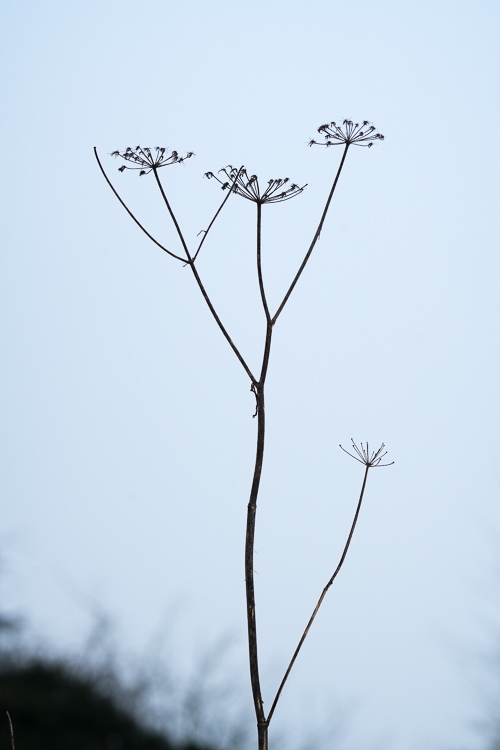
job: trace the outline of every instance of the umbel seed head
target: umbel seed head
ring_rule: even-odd
[[[383,458],[387,455],[387,451],[384,452],[385,445],[383,442],[379,450],[370,452],[368,442],[365,446],[361,442],[359,448],[351,438],[352,447],[356,454],[351,453],[339,445],[343,451],[356,460],[363,464],[368,468],[382,467],[392,465],[394,462],[383,464],[381,462]]]
[[[325,142],[319,142],[313,139],[309,140],[309,146],[316,145],[322,145],[328,147],[336,145],[356,145],[370,148],[375,141],[384,140],[384,136],[377,132],[374,126],[367,121],[361,123],[355,123],[351,120],[344,120],[341,126],[334,122],[322,125],[318,128],[318,132],[325,138]]]
[[[176,150],[170,151],[164,147],[156,147],[153,149],[146,147],[142,148],[138,146],[134,149],[129,147],[123,151],[115,151],[111,153],[112,156],[121,158],[133,164],[134,166],[123,165],[118,169],[122,173],[125,169],[140,170],[139,176],[145,175],[152,171],[162,167],[177,163],[182,163],[187,159],[193,156],[193,152],[188,152],[184,157],[180,157]]]
[[[300,187],[294,183],[290,183],[289,178],[272,179],[267,182],[267,186],[262,193],[257,176],[253,175],[249,176],[245,168],[241,167],[239,170],[229,164],[226,168],[219,170],[218,174],[223,173],[227,179],[221,179],[212,172],[205,173],[205,177],[209,179],[214,179],[219,182],[223,190],[232,189],[234,193],[243,197],[251,201],[259,204],[283,202],[292,198],[299,194],[305,189],[306,185]]]

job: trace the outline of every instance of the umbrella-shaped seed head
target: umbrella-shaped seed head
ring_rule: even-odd
[[[392,465],[394,462],[382,464],[381,461],[387,455],[387,451],[384,451],[385,446],[384,442],[377,451],[372,451],[370,452],[368,442],[364,446],[361,442],[359,448],[351,438],[352,447],[355,452],[355,454],[349,452],[340,445],[341,449],[350,456],[361,463],[362,463],[368,468],[382,467]]]
[[[187,159],[193,156],[193,152],[188,152],[184,157],[179,157],[178,152],[174,150],[170,151],[164,147],[157,147],[153,148],[136,146],[135,150],[129,147],[123,151],[117,150],[111,153],[112,156],[121,158],[133,165],[125,164],[118,168],[121,173],[126,169],[139,170],[140,177],[152,171],[171,164],[182,163]]]
[[[322,125],[318,129],[318,133],[323,136],[325,140],[321,142],[311,139],[308,145],[322,145],[328,147],[335,145],[356,145],[370,148],[376,141],[384,140],[384,136],[377,132],[374,126],[367,121],[360,123],[355,123],[351,120],[345,119],[341,126],[334,122]]]
[[[289,200],[299,194],[305,189],[306,185],[300,187],[294,183],[290,183],[289,178],[284,178],[272,179],[268,181],[265,190],[261,191],[257,175],[248,175],[247,171],[243,166],[239,169],[229,165],[219,171],[218,174],[223,174],[226,179],[220,178],[212,172],[208,172],[204,175],[209,179],[214,178],[220,183],[222,190],[232,189],[234,193],[251,201],[260,204],[267,204],[281,202]]]

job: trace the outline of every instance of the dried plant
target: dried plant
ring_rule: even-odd
[[[353,522],[338,565],[322,593],[285,673],[267,716],[264,711],[259,674],[254,579],[254,539],[257,504],[265,446],[265,387],[274,327],[306,265],[319,238],[350,146],[370,147],[384,138],[366,120],[359,124],[345,119],[341,127],[334,122],[319,127],[318,131],[325,141],[321,143],[311,139],[308,145],[344,145],[344,150],[319,223],[303,259],[280,304],[274,313],[269,309],[262,272],[261,255],[262,206],[290,200],[302,193],[306,185],[301,187],[286,178],[268,180],[262,188],[256,175],[249,175],[245,167],[226,166],[216,174],[209,172],[204,177],[217,181],[225,193],[224,199],[207,227],[197,248],[192,252],[188,247],[160,180],[158,172],[161,167],[183,162],[194,155],[190,152],[184,157],[179,157],[178,152],[158,147],[154,149],[137,147],[113,152],[112,156],[119,157],[132,165],[122,165],[118,170],[137,169],[141,176],[153,172],[157,184],[180,241],[185,256],[172,252],[150,235],[123,201],[109,179],[95,149],[95,155],[104,177],[120,202],[145,234],[166,253],[190,267],[199,288],[219,328],[250,379],[250,387],[256,398],[257,444],[255,464],[248,506],[245,548],[245,571],[250,675],[257,726],[259,750],[267,750],[269,725],[290,672],[324,598],[343,565],[356,525],[366,485],[369,469],[389,465],[380,463],[385,455],[383,446],[370,454],[368,445],[359,447],[352,441],[353,453],[343,450],[365,466],[363,482]],[[215,221],[232,193],[256,204],[256,255],[259,290],[266,321],[266,327],[260,371],[258,375],[254,374],[219,317],[204,287],[195,263],[199,253]]]
[[[11,744],[12,750],[15,750],[15,746],[14,733],[13,726],[11,718],[9,711],[6,711],[6,713],[8,720],[10,731]]]

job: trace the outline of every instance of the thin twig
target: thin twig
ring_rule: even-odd
[[[273,702],[267,718],[267,723],[269,724],[285,684],[297,657],[310,629],[319,609],[328,590],[332,585],[342,566],[347,554],[358,518],[365,489],[368,473],[371,466],[367,465],[365,471],[363,482],[359,499],[354,518],[342,555],[335,571],[325,587],[321,595],[309,621],[295,651],[283,678]]]
[[[189,263],[190,267],[198,284],[200,290],[209,308],[221,331],[225,337],[253,384],[257,383],[256,379],[236,346],[233,342],[221,321],[213,306],[207,293],[204,287],[194,263]]]
[[[131,217],[141,229],[148,237],[152,241],[165,252],[176,259],[186,264],[186,259],[179,256],[170,251],[155,239],[142,225],[137,219],[124,202],[110,181],[102,165],[98,156],[96,147],[94,147],[94,153],[97,161],[102,173],[108,184],[119,201]]]
[[[266,298],[263,280],[261,262],[261,236],[262,214],[262,204],[257,201],[257,261],[258,279],[262,303],[268,324],[271,324],[271,318]]]
[[[215,310],[201,280],[181,231],[180,227],[174,214],[166,195],[156,170],[154,170],[156,180],[167,208],[176,228],[188,259],[188,263],[194,275],[200,290],[210,310],[220,329],[253,383],[256,383],[256,380],[244,359],[236,346],[232,340]]]
[[[192,258],[176,217],[170,205],[160,180],[156,169],[154,169],[155,178],[168,211],[175,226],[187,257],[187,261],[194,275],[200,290],[209,308],[221,331],[230,345],[238,359],[253,383],[256,383],[256,380],[247,364],[236,346],[233,342],[227,331],[215,310],[201,280]]]
[[[198,273],[193,264],[193,260],[190,254],[175,216],[171,208],[158,177],[156,170],[153,170],[160,190],[175,226],[187,257],[183,258],[171,252],[157,241],[140,223],[121,198],[109,179],[99,159],[96,148],[94,147],[95,156],[102,173],[113,192],[117,198],[132,218],[149,238],[158,246],[167,253],[181,262],[186,263],[191,267],[201,292],[208,306],[220,329],[253,383],[257,382],[250,369],[237,348],[233,342],[217,314],[205,290]],[[211,226],[221,209],[220,208],[210,226]]]
[[[222,203],[214,216],[207,229],[208,230],[203,230],[203,237],[193,257],[193,262],[195,261],[208,234],[211,228],[233,191],[237,180],[241,172],[245,167],[241,166],[233,183],[227,193]]]
[[[290,296],[307,263],[321,233],[322,227],[324,222],[334,193],[349,147],[349,143],[346,143],[345,149],[332,187],[324,210],[320,221],[312,242],[300,267],[296,275],[272,320],[272,324],[274,325]]]
[[[12,721],[8,710],[6,712],[8,719],[10,728],[11,744],[12,750],[15,750],[14,734]]]
[[[168,210],[177,232],[180,239],[185,252],[189,263],[192,263],[192,259],[183,235],[179,225],[168,200],[165,193],[162,185],[159,178],[157,169],[153,167],[153,170],[156,180],[158,186],[164,201]]]

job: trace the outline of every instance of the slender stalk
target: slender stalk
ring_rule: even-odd
[[[187,257],[188,264],[192,271],[202,294],[213,316],[226,339],[251,380],[253,385],[257,383],[256,379],[236,346],[232,340],[215,310],[201,280],[192,258],[177,220],[165,193],[157,173],[157,169],[153,169],[155,177],[162,196],[176,229]]]
[[[208,230],[203,230],[204,234],[202,239],[199,245],[193,258],[193,262],[195,261],[201,249],[212,226],[216,220],[230,196],[236,184],[236,182],[243,168],[243,165],[238,171],[237,175],[226,195],[222,203],[217,211],[214,216],[207,229]]]
[[[316,244],[320,236],[323,225],[342,169],[350,143],[346,143],[342,158],[321,218],[317,229],[311,244],[301,265],[295,277],[277,311],[272,319],[273,326],[282,311],[303,271]]]
[[[268,750],[268,721],[265,716],[261,691],[258,662],[257,632],[255,608],[254,567],[254,544],[257,502],[263,463],[265,440],[265,402],[264,391],[269,361],[273,329],[264,288],[261,261],[261,234],[262,204],[257,201],[257,269],[262,303],[266,318],[266,336],[259,382],[253,384],[253,390],[256,396],[257,404],[256,414],[258,418],[257,442],[255,466],[247,512],[246,540],[245,545],[245,571],[248,635],[250,675],[258,733],[258,750]]]
[[[262,204],[257,201],[257,261],[258,279],[262,302],[268,324],[271,324],[271,318],[266,298],[263,280],[261,262],[261,239],[262,217]]]
[[[9,711],[6,711],[10,728],[11,745],[12,749],[13,750],[15,750],[14,733],[13,727]]]
[[[347,554],[357,522],[365,490],[368,473],[370,466],[366,465],[364,477],[359,499],[354,518],[344,549],[339,562],[332,576],[326,585],[321,595],[309,621],[295,651],[283,678],[273,702],[267,718],[267,723],[269,724],[285,684],[297,657],[329,588],[330,588],[338,574],[343,564]]]
[[[189,263],[190,267],[196,280],[200,290],[213,316],[219,327],[247,374],[251,380],[253,385],[255,385],[257,381],[250,369],[226,330],[214,308],[204,287],[194,263]]]
[[[174,254],[158,242],[142,225],[137,219],[124,202],[109,179],[99,159],[96,147],[94,147],[94,153],[97,161],[102,173],[108,184],[119,201],[131,217],[146,235],[151,240],[165,252],[176,259],[185,263],[186,259]]]
[[[168,200],[158,175],[158,171],[155,167],[153,170],[156,180],[158,186],[162,196],[176,229],[182,245],[187,257],[189,263],[192,263],[192,258],[182,233],[179,225]]]

